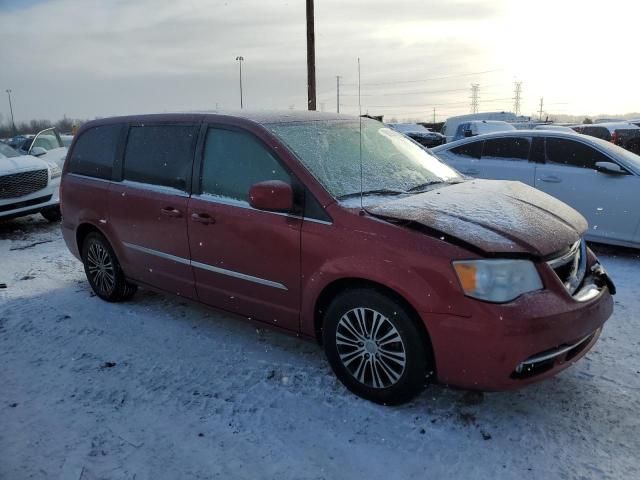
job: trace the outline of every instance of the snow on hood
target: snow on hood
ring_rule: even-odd
[[[523,183],[491,180],[473,180],[398,199],[393,199],[367,209],[371,214],[388,219],[396,219],[415,222],[441,233],[454,237],[486,253],[523,253],[543,257],[565,250],[583,235],[588,226],[585,218],[572,208],[560,201]]]
[[[29,155],[20,156],[5,158],[0,158],[0,175],[6,175],[26,171],[42,169],[48,169],[48,166],[46,162],[36,157]]]

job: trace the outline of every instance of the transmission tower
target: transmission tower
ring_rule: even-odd
[[[542,96],[540,99],[539,116],[539,121],[542,121],[543,111],[544,100]]]
[[[514,99],[513,97],[514,103],[514,112],[516,116],[520,116],[521,110],[521,100],[522,86],[522,82],[520,81],[518,82],[514,82]]]
[[[471,113],[477,113],[478,111],[479,95],[479,89],[480,85],[476,83],[475,83],[471,85]]]

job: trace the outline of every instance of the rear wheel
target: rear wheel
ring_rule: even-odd
[[[383,404],[398,404],[406,402],[418,394],[427,385],[427,373],[432,370],[430,345],[414,321],[412,313],[400,302],[374,289],[362,288],[345,291],[336,297],[327,309],[323,326],[323,341],[327,357],[335,374],[350,391],[366,399]]]
[[[61,212],[59,206],[56,206],[52,207],[48,207],[44,209],[40,212],[43,217],[48,221],[53,223],[61,220]]]
[[[97,232],[92,232],[87,235],[82,245],[82,257],[86,276],[95,294],[104,300],[112,302],[116,302],[125,300],[133,296],[137,290],[137,286],[130,283],[126,280],[116,256],[112,248],[104,236]]]

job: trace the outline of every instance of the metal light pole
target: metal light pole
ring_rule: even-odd
[[[12,90],[7,88],[6,92],[8,95],[10,110],[12,124],[13,134],[15,135],[17,134],[17,130],[16,130],[13,112],[12,106],[11,95]]]
[[[242,110],[243,108],[243,95],[242,74],[242,62],[244,61],[244,57],[242,56],[237,56],[235,60],[239,62],[239,77],[240,97],[240,106]]]

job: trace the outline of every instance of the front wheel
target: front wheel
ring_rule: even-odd
[[[406,402],[418,394],[427,384],[428,372],[433,371],[431,348],[425,334],[418,328],[411,313],[401,302],[374,289],[360,288],[346,291],[336,297],[326,311],[323,326],[323,341],[328,361],[339,380],[352,392],[366,399],[383,404],[398,404]]]
[[[137,290],[137,286],[128,282],[125,278],[124,274],[113,250],[104,236],[97,232],[92,232],[87,235],[82,245],[82,258],[86,276],[95,294],[104,300],[111,302],[117,302],[125,300],[133,296]]]

